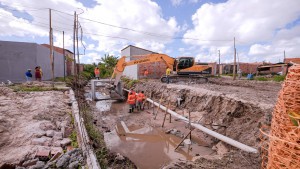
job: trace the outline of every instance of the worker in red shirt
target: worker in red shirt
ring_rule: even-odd
[[[100,72],[98,67],[97,67],[94,69],[95,77],[96,78],[99,80],[99,78]]]
[[[127,102],[129,105],[129,113],[132,113],[134,111],[135,103],[135,99],[136,99],[135,95],[131,92],[130,91]]]
[[[144,76],[147,80],[148,73],[148,70],[146,69],[145,68]]]
[[[140,91],[142,92],[138,94],[137,97],[137,108],[138,110],[142,110],[143,101],[146,100],[146,96],[144,95],[144,91]]]

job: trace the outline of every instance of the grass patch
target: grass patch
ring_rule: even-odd
[[[21,86],[23,85],[16,87],[8,87],[16,91],[31,91],[29,92],[34,91],[64,91],[68,89],[62,89],[55,87],[36,87],[38,86],[31,87]]]
[[[260,81],[268,81],[268,78],[262,77],[258,77],[256,78],[255,79],[255,80]]]
[[[271,78],[273,82],[274,81],[279,82],[284,81],[284,80],[286,76],[285,75],[282,75],[278,76]]]
[[[121,78],[123,82],[125,88],[129,89],[132,88],[134,84],[142,82],[144,80],[133,80],[123,77]]]
[[[286,76],[284,75],[280,75],[278,76],[273,77],[271,78],[261,77],[257,77],[253,80],[262,81],[274,81],[279,82],[284,81],[284,80]]]
[[[56,77],[55,80],[55,82],[64,82],[64,77]],[[75,75],[71,75],[69,76],[65,76],[65,78],[66,82],[70,82],[70,79],[75,77],[73,76]]]

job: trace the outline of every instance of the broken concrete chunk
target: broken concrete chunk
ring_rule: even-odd
[[[27,168],[23,167],[18,166],[18,167],[15,168],[17,169],[25,169]]]
[[[24,162],[22,166],[25,167],[31,166],[34,165],[39,161],[37,157],[36,159],[29,160]]]
[[[57,140],[64,138],[63,137],[63,136],[62,132],[54,132],[54,134],[53,138]]]
[[[73,141],[69,138],[64,138],[61,142],[61,146],[65,146],[71,143]]]
[[[52,138],[46,137],[44,136],[40,138],[36,138],[32,140],[32,144],[34,145],[49,146],[51,145]]]
[[[70,163],[68,167],[68,169],[77,169],[78,167],[79,161],[75,161],[71,163]]]
[[[47,130],[46,132],[46,136],[51,137],[55,136],[54,135],[54,130]]]
[[[120,153],[117,153],[116,156],[115,160],[117,161],[121,161],[125,159]]]
[[[38,161],[36,165],[28,167],[30,168],[28,169],[41,169],[45,166],[45,162],[41,161]]]
[[[70,155],[66,154],[63,154],[58,160],[56,164],[56,167],[59,168],[63,168],[67,167],[68,163],[70,159]]]
[[[40,124],[39,128],[45,131],[50,130],[54,130],[55,128],[55,126],[50,122],[44,122]]]
[[[38,138],[39,138],[46,135],[46,132],[42,130],[36,130],[33,135]]]
[[[52,155],[59,153],[57,152],[63,153],[63,149],[59,146],[55,147],[51,147],[51,151],[50,149]]]
[[[53,140],[52,146],[59,147],[61,146],[61,140],[55,140],[54,142]]]

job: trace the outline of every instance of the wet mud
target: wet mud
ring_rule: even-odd
[[[96,110],[94,115],[97,117],[96,122],[98,128],[104,132],[104,137],[107,147],[113,152],[118,153],[129,158],[130,160],[134,162],[137,167],[143,169],[150,169],[161,168],[175,161],[186,162],[191,161],[195,157],[201,155],[213,155],[217,153],[211,149],[211,147],[200,139],[196,137],[192,136],[192,144],[190,145],[184,144],[176,150],[177,145],[181,142],[182,138],[171,134],[166,134],[167,128],[161,128],[153,122],[152,110],[149,115],[150,110],[147,109],[143,111],[136,111],[133,113],[128,113],[128,103],[115,101],[107,100],[105,101],[99,101],[95,103]],[[146,119],[147,122],[141,122],[141,119]],[[178,122],[173,121],[174,125]],[[159,124],[162,120],[157,121]]]

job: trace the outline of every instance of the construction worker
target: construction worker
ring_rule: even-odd
[[[96,67],[94,71],[95,74],[95,78],[99,79],[99,76],[100,72],[98,67]]]
[[[166,72],[167,80],[168,85],[170,81],[169,78],[171,70],[170,68],[167,68]]]
[[[128,97],[132,91],[133,95],[134,94],[135,97],[136,95],[136,94],[133,90],[133,88],[131,88],[129,94],[128,92]]]
[[[130,91],[127,102],[129,105],[129,113],[132,113],[134,111],[135,103],[135,95],[131,92]]]
[[[143,101],[146,100],[146,96],[144,95],[144,91],[140,91],[142,92],[138,94],[137,97],[137,110],[142,110]]]
[[[148,70],[146,68],[144,74],[145,78],[147,78],[148,74]]]

